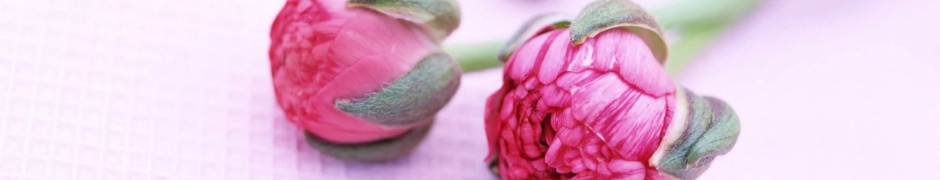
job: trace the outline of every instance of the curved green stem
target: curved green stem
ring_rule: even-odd
[[[505,44],[505,41],[488,41],[484,42],[480,42],[461,44],[446,44],[444,50],[459,63],[464,73],[473,72],[501,66],[503,64],[498,59],[498,55]]]
[[[709,45],[723,33],[726,28],[725,24],[724,25],[709,26],[694,28],[694,30],[686,31],[682,36],[680,40],[676,42],[671,46],[669,59],[665,65],[666,72],[672,77],[676,77],[681,71]]]
[[[731,25],[749,12],[763,0],[685,0],[681,2],[669,7],[658,9],[652,13],[659,24],[668,30],[678,30],[682,35],[679,40],[670,45],[669,59],[665,65],[666,70],[669,75],[673,77],[677,76],[691,61],[726,30]]]
[[[682,35],[679,40],[669,45],[669,59],[665,65],[667,72],[673,77],[677,75],[701,52],[713,41],[719,37],[729,26],[749,12],[764,0],[684,0],[676,4],[651,12],[657,22],[667,31],[678,31]],[[498,61],[498,54],[505,44],[503,40],[461,44],[446,44],[444,50],[456,59],[465,72],[473,72],[501,66],[502,62]]]
[[[695,26],[710,25],[718,23],[730,24],[746,14],[764,0],[684,0],[667,7],[657,9],[651,12],[661,26],[665,29],[670,29],[683,28],[691,26]]]

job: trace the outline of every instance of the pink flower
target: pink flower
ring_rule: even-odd
[[[642,36],[629,28],[611,28],[583,22],[617,25],[626,24],[604,22],[603,11],[591,11],[625,4],[613,4],[593,3],[568,27],[554,23],[554,28],[534,27],[534,36],[523,43],[508,56],[504,73],[504,84],[487,102],[486,128],[490,151],[489,159],[495,161],[496,171],[505,179],[641,179],[696,178],[707,168],[713,157],[729,151],[738,134],[737,118],[727,105],[716,99],[699,97],[686,90],[680,89],[672,82],[660,64],[657,46],[650,46],[651,36]],[[580,35],[593,35],[582,42],[572,42],[579,39]],[[601,17],[601,21],[586,21],[584,17]],[[652,29],[657,29],[656,24],[637,24]],[[626,1],[612,0],[603,3],[630,3]],[[631,21],[627,23],[650,23],[641,21]],[[615,17],[610,21],[625,21]]]
[[[487,127],[491,147],[499,147],[493,152],[501,161],[499,169],[505,179],[550,178],[568,177],[575,178],[659,177],[647,162],[658,147],[675,111],[675,98],[676,86],[671,82],[646,45],[637,35],[625,30],[608,30],[578,46],[571,46],[569,30],[559,29],[542,34],[530,40],[507,61],[504,87],[489,99],[491,105],[501,105],[490,109],[492,114]]]
[[[448,102],[458,86],[460,71],[456,63],[445,54],[441,53],[440,43],[456,26],[459,21],[455,3],[451,1],[435,1],[425,2],[444,10],[430,12],[426,9],[412,9],[411,14],[402,14],[401,8],[416,8],[405,6],[382,4],[386,2],[352,0],[348,3],[344,0],[289,0],[273,23],[271,31],[270,64],[277,100],[288,119],[308,132],[313,146],[323,151],[330,151],[320,146],[346,146],[328,154],[355,159],[386,159],[394,156],[373,157],[369,154],[348,155],[354,148],[349,144],[358,144],[366,146],[388,145],[388,141],[398,141],[397,137],[418,137],[407,142],[392,142],[398,149],[390,151],[408,151],[420,140],[439,109]],[[421,134],[417,136],[404,136],[410,132]],[[426,13],[420,17],[410,17],[421,13]]]

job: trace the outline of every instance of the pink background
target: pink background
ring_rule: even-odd
[[[267,64],[268,27],[283,1],[232,0],[228,1],[134,1],[112,0],[63,1],[43,0],[1,0],[0,11],[0,179],[493,179],[482,162],[487,150],[482,125],[483,99],[498,87],[499,69],[466,75],[456,98],[443,111],[429,137],[411,156],[385,163],[345,162],[321,155],[304,144],[298,130],[288,123],[275,106]],[[732,29],[678,77],[676,81],[700,93],[717,96],[731,103],[742,119],[742,134],[734,151],[718,159],[701,179],[940,179],[940,48],[939,1],[925,0],[885,1],[863,0],[770,0]],[[556,11],[574,13],[588,2],[571,0],[463,0],[464,23],[449,42],[465,42],[508,37],[522,21],[539,12]],[[668,2],[638,1],[654,8]]]

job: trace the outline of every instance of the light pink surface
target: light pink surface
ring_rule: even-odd
[[[445,108],[429,137],[413,155],[396,161],[376,164],[345,162],[319,155],[303,143],[298,132],[275,108],[266,54],[268,28],[282,1],[128,1],[108,0],[86,1],[4,0],[0,2],[0,103],[0,179],[414,179],[443,179],[491,179],[482,161],[487,151],[482,123],[483,99],[499,86],[500,75],[496,69],[466,76],[455,100]],[[718,42],[677,79],[680,83],[700,93],[718,96],[731,104],[742,119],[742,134],[732,153],[719,158],[701,179],[940,179],[940,66],[940,33],[938,1],[777,0],[768,2]],[[463,0],[465,23],[451,41],[455,42],[506,37],[529,15],[548,10],[577,11],[585,2],[546,0],[540,5],[527,5],[525,0]],[[485,12],[472,17],[468,12]]]

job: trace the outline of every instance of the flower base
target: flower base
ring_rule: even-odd
[[[416,147],[427,135],[433,124],[433,119],[425,125],[419,126],[414,128],[402,135],[395,137],[371,142],[354,144],[343,144],[331,142],[304,130],[304,135],[306,140],[309,145],[321,153],[338,158],[347,160],[364,161],[384,161],[394,159],[398,157],[402,157],[413,151]]]

